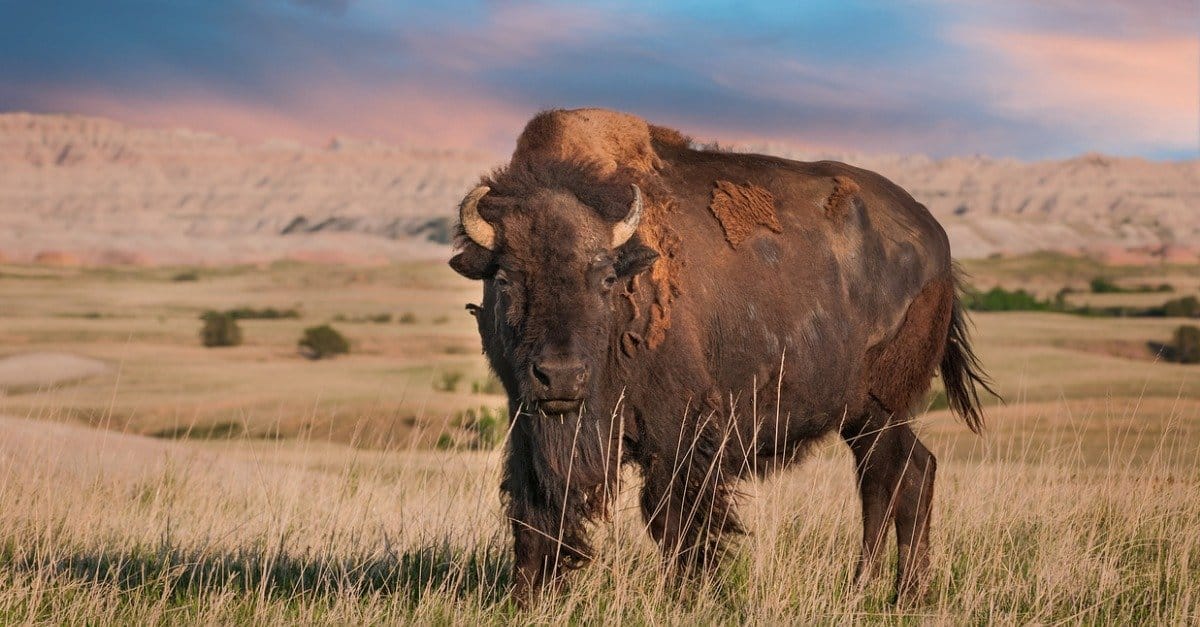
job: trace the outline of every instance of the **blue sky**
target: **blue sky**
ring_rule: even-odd
[[[1034,159],[1063,157],[1089,151],[1157,158],[1196,158],[1200,149],[1200,10],[1194,0],[1119,2],[1114,0],[862,2],[596,2],[574,3],[474,1],[419,3],[351,0],[0,0],[0,109],[104,115],[134,124],[193,127],[255,140],[279,136],[319,144],[336,134],[455,149],[507,150],[526,119],[542,107],[602,106],[629,111],[703,139],[728,142],[786,142],[819,149],[875,153],[986,154]]]

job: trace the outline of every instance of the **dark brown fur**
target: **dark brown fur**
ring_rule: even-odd
[[[588,527],[606,514],[622,463],[642,471],[641,509],[649,531],[671,563],[686,571],[711,565],[721,557],[723,537],[743,530],[735,509],[736,483],[796,460],[813,441],[835,429],[845,438],[856,458],[863,509],[862,577],[874,572],[887,528],[896,528],[900,560],[898,591],[914,597],[925,581],[929,513],[936,462],[907,423],[939,366],[951,405],[976,431],[981,423],[976,385],[987,386],[968,341],[945,233],[921,204],[879,175],[835,162],[803,163],[763,156],[694,149],[681,134],[620,114],[585,110],[543,112],[530,123],[510,164],[483,180],[493,190],[479,202],[479,213],[497,232],[495,251],[485,250],[461,233],[452,267],[468,277],[485,279],[477,319],[485,353],[508,393],[513,420],[502,487],[514,536],[516,593],[522,601],[593,556]],[[536,393],[537,359],[549,351],[587,364],[585,404],[577,410],[546,414]],[[737,235],[736,248],[710,208],[718,180],[761,191],[771,199],[773,223]],[[631,182],[640,186],[647,203],[636,236],[613,251],[609,245],[613,224],[624,216],[632,200]]]

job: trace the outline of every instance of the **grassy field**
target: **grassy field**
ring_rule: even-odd
[[[469,440],[461,412],[504,403],[490,386],[466,304],[477,299],[477,288],[432,263],[357,269],[280,263],[266,268],[200,269],[196,281],[173,280],[185,269],[99,270],[0,266],[0,356],[63,353],[99,359],[108,372],[54,385],[10,387],[0,399],[0,622],[255,623],[470,623],[619,622],[676,624],[881,621],[962,623],[1139,622],[1196,623],[1200,618],[1200,368],[1156,362],[1146,342],[1165,341],[1181,320],[1092,318],[1050,313],[977,314],[978,349],[1008,402],[989,406],[989,434],[976,438],[936,405],[919,428],[940,461],[933,536],[933,584],[928,604],[893,608],[888,580],[861,590],[850,585],[859,530],[852,461],[840,442],[826,441],[806,464],[766,482],[745,484],[744,509],[752,534],[735,542],[730,561],[713,578],[681,587],[660,576],[654,549],[641,527],[632,487],[624,492],[612,523],[597,527],[601,557],[552,602],[521,613],[506,600],[509,559],[497,492],[499,451],[433,447],[444,434],[459,445]],[[969,263],[976,282],[1052,291],[1104,273],[1123,283],[1171,282],[1177,290],[1162,299],[1197,293],[1197,268],[1114,269],[1036,258]],[[208,350],[199,345],[200,312],[240,306],[298,308],[301,319],[242,321],[244,346]],[[303,327],[390,312],[391,323],[333,322],[353,343],[352,354],[327,361],[304,360],[295,349]],[[451,391],[446,374],[462,376]]]

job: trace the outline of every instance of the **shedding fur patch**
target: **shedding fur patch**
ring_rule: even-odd
[[[731,182],[718,180],[715,184],[710,205],[711,210],[723,227],[728,242],[735,248],[752,235],[758,226],[763,226],[777,233],[783,232],[778,220],[773,197],[767,189],[754,185],[738,185]]]
[[[660,254],[660,258],[656,260],[649,273],[650,282],[654,291],[654,299],[649,308],[649,319],[645,333],[646,345],[651,349],[656,349],[666,338],[667,332],[671,325],[671,310],[673,302],[679,291],[679,276],[682,271],[682,262],[678,256],[681,240],[670,226],[670,215],[676,209],[676,203],[661,186],[661,181],[648,179],[644,181],[649,192],[639,233],[645,243]]]
[[[848,177],[839,175],[833,178],[834,184],[834,189],[830,195],[826,200],[824,207],[827,216],[832,217],[848,213],[849,204],[858,193],[860,189],[859,185]]]

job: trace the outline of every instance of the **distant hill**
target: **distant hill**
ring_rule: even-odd
[[[351,262],[441,256],[455,205],[479,174],[501,162],[504,156],[337,140],[320,149],[283,141],[254,144],[192,131],[136,128],[92,117],[0,113],[0,258],[58,264],[259,262],[283,258]],[[924,157],[832,156],[890,177],[927,205],[947,228],[957,257],[973,257],[1050,250],[1093,255],[1119,262],[1197,261],[1200,254],[1200,161],[1161,162],[1088,155],[1062,161],[1028,162],[980,157],[934,160]],[[824,157],[770,144],[752,149],[807,160]]]
[[[930,209],[948,231],[956,256],[966,258],[1047,250],[1075,254],[1084,254],[1119,263],[1142,263],[1163,260],[1186,262],[1200,261],[1200,160],[1168,162],[1090,154],[1065,160],[1032,162],[984,157],[958,157],[936,160],[923,156],[814,155],[769,145],[758,150],[785,157],[808,160],[830,158],[877,171],[901,185]]]
[[[445,241],[449,215],[480,174],[500,161],[494,156],[336,140],[323,149],[286,142],[249,143],[198,132],[136,128],[94,117],[18,114],[0,114],[0,254],[19,261],[41,257],[49,263],[215,263],[261,261],[287,257],[348,262],[442,254],[442,247],[424,243],[430,238]]]

